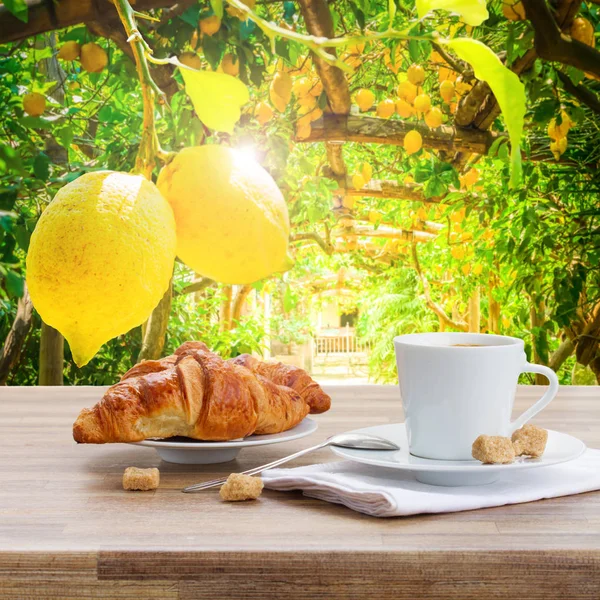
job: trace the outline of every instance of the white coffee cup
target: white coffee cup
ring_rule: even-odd
[[[410,453],[419,457],[443,460],[472,460],[472,443],[480,434],[509,436],[543,409],[555,396],[559,387],[557,376],[551,368],[527,362],[522,339],[498,335],[460,333],[426,333],[399,336],[394,339],[399,382],[406,422]],[[519,375],[525,372],[544,374],[551,383],[543,397],[515,420],[511,421],[514,398]]]

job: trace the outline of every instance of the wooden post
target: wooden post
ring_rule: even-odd
[[[468,324],[470,333],[480,333],[480,287],[477,285],[469,299],[469,313]]]
[[[46,324],[42,323],[40,342],[39,359],[39,377],[38,384],[42,386],[52,386],[63,385],[64,342],[64,338],[58,331]]]

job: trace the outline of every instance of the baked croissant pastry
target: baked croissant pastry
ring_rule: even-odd
[[[255,373],[263,376],[277,384],[294,389],[308,404],[310,408],[310,413],[317,414],[329,410],[331,403],[331,398],[323,391],[318,383],[313,380],[307,372],[298,367],[277,362],[265,362],[248,354],[243,354],[228,361],[245,367]]]
[[[79,443],[135,442],[150,438],[162,438],[184,436],[200,440],[223,441],[241,438],[253,434],[273,434],[290,429],[302,421],[309,411],[309,405],[294,389],[277,383],[232,361],[224,361],[200,342],[188,342],[179,348],[174,355],[158,360],[143,361],[127,372],[118,383],[107,390],[101,401],[92,408],[82,410],[73,426],[73,437]]]

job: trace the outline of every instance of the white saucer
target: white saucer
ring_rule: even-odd
[[[450,461],[426,459],[413,456],[409,453],[405,423],[397,423],[370,427],[354,431],[353,433],[367,433],[379,436],[394,442],[400,447],[400,451],[381,451],[352,449],[331,446],[331,450],[340,457],[353,461],[381,467],[415,472],[417,481],[433,485],[450,486],[480,485],[494,482],[503,475],[519,470],[548,466],[576,459],[585,451],[586,447],[584,443],[576,438],[566,434],[550,430],[546,449],[542,458],[536,459],[521,457],[511,464],[483,464],[478,461]]]
[[[183,437],[176,437],[164,439],[149,439],[134,444],[154,448],[165,462],[181,464],[211,464],[227,462],[235,459],[243,448],[280,443],[295,440],[312,434],[317,428],[317,423],[308,417],[292,429],[277,434],[261,435],[253,435],[246,438],[224,442],[201,441]]]

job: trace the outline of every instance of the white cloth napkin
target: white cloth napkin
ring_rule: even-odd
[[[508,473],[492,484],[473,486],[451,487],[434,486],[418,482],[412,473],[397,471],[346,461],[319,464],[290,469],[274,469],[261,474],[266,488],[282,491],[301,490],[307,496],[346,506],[354,510],[371,516],[384,517],[404,516],[425,513],[453,512],[520,503],[581,493],[600,489],[600,450],[587,449],[582,456],[573,461],[557,465]]]

